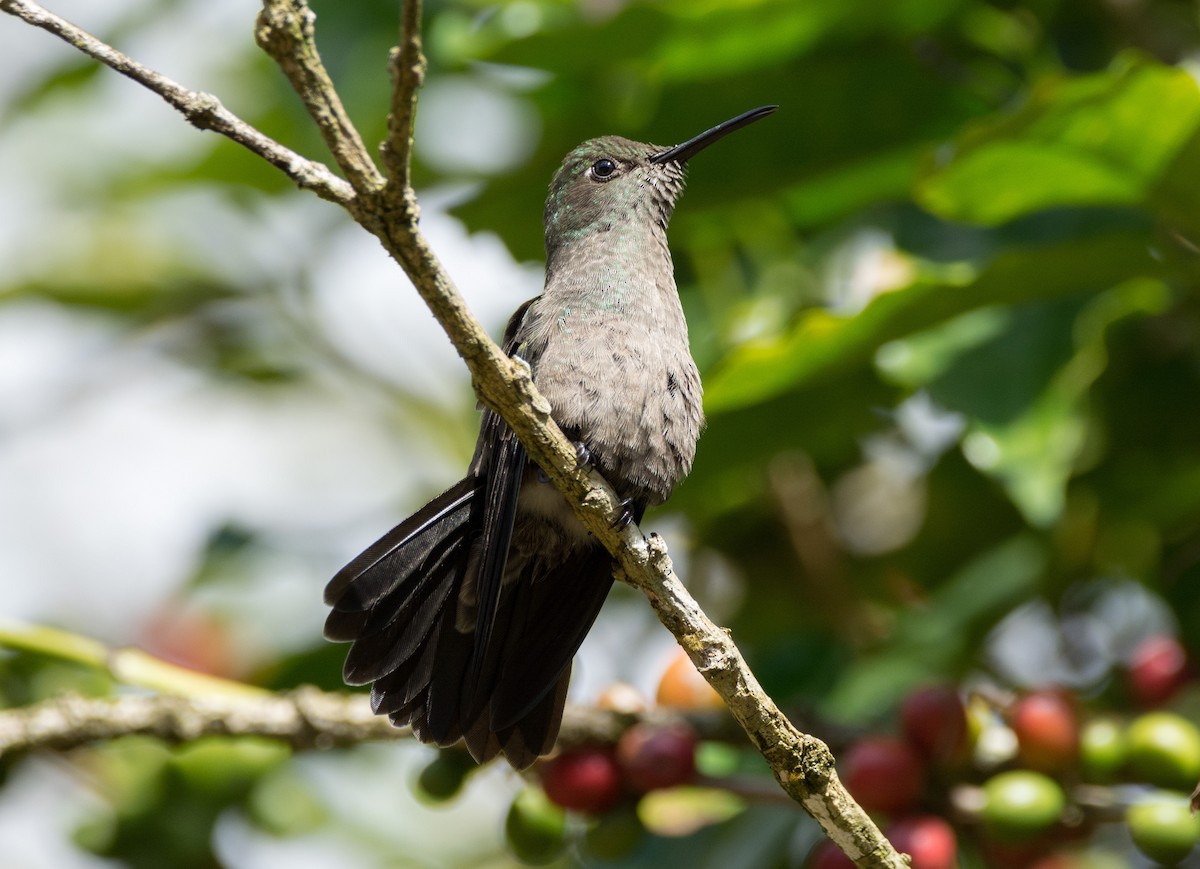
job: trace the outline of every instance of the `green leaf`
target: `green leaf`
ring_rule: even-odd
[[[799,181],[785,191],[784,197],[790,216],[799,226],[818,226],[879,201],[891,199],[900,200],[906,196],[912,184],[917,160],[914,146],[904,145],[894,150],[877,152],[861,160],[842,163],[827,171]]]
[[[965,88],[944,86],[913,54],[909,34],[949,14],[961,2],[874,4],[763,2],[750,0],[704,12],[690,4],[631,4],[602,22],[579,18],[503,46],[480,59],[553,72],[553,76],[526,95],[542,113],[542,142],[527,164],[507,175],[491,178],[478,196],[454,209],[472,229],[487,227],[499,233],[518,259],[532,259],[542,256],[541,216],[547,183],[564,154],[588,137],[615,133],[635,139],[670,144],[757,104],[780,103],[780,110],[774,117],[706,152],[692,167],[688,190],[671,231],[673,248],[690,247],[688,219],[715,215],[733,236],[740,202],[773,198],[783,190],[787,209],[807,226],[817,226],[880,200],[907,197],[924,146],[947,135],[979,109],[978,99]],[[844,41],[857,38],[865,42],[861,50],[846,52]]]
[[[1049,207],[1092,205],[1141,205],[1200,126],[1200,89],[1189,73],[1128,53],[1108,71],[1093,75],[1049,79],[1033,90],[1026,104],[1014,113],[988,118],[966,127],[946,160],[939,155],[931,160],[915,191],[919,203],[946,219],[994,225]]]
[[[1065,501],[1067,484],[1085,446],[1089,430],[1088,394],[1108,363],[1105,340],[1108,329],[1122,318],[1162,313],[1169,305],[1170,295],[1164,284],[1149,280],[1133,280],[1096,297],[1064,326],[1060,342],[1069,346],[1074,335],[1074,349],[1037,395],[1024,398],[1021,411],[1004,418],[976,418],[963,441],[964,454],[977,467],[1000,481],[1014,503],[1032,525],[1046,528],[1060,517]],[[994,367],[975,369],[973,396],[988,395],[988,386],[998,381]],[[1017,359],[1035,358],[1035,367],[1046,368],[1035,354],[1015,352],[1010,341],[1006,356]],[[1042,325],[1054,321],[1039,310],[1035,317]],[[1042,355],[1042,359],[1052,364],[1053,356]],[[1020,329],[1012,337],[1024,339]],[[934,395],[940,398],[935,384]],[[1045,376],[1044,370],[1034,377]]]
[[[1152,260],[1147,238],[1138,233],[1117,233],[1010,251],[1002,254],[975,277],[969,270],[943,271],[940,276],[923,277],[907,288],[881,294],[856,315],[838,315],[825,310],[809,310],[783,335],[747,343],[736,349],[706,377],[706,409],[713,414],[757,403],[791,389],[795,389],[869,358],[884,344],[977,308],[1103,289],[1128,278],[1157,273],[1160,267]]]
[[[984,344],[1005,330],[1011,320],[1008,309],[1001,306],[990,306],[968,312],[930,329],[885,344],[876,355],[876,363],[885,377],[909,389],[921,387],[951,371],[962,354]]]

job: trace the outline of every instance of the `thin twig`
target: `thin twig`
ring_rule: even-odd
[[[399,45],[392,50],[389,61],[393,87],[388,122],[388,136],[382,147],[383,160],[388,173],[388,189],[393,200],[401,199],[408,205],[415,206],[415,196],[411,196],[411,158],[418,89],[423,85],[427,64],[422,49],[421,34],[422,0],[404,0]]]
[[[225,108],[215,96],[203,92],[191,91],[167,77],[137,62],[62,18],[27,0],[0,0],[0,10],[53,34],[79,50],[158,94],[181,113],[194,127],[218,133],[241,145],[281,170],[300,187],[311,190],[323,199],[349,207],[355,196],[353,189],[321,163],[310,161],[263,134]]]
[[[280,66],[320,131],[335,160],[355,189],[360,192],[372,191],[382,186],[384,180],[347,113],[322,61],[316,46],[314,28],[315,15],[304,0],[263,0],[263,8],[259,15],[255,33],[257,43]]]

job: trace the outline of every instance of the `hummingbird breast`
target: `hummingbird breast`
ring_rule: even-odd
[[[648,506],[663,503],[691,467],[703,422],[701,381],[689,348],[687,327],[677,293],[665,238],[652,233],[643,246],[614,251],[612,244],[589,244],[573,250],[568,269],[550,265],[545,292],[530,308],[519,335],[539,389],[551,403],[553,417],[569,436],[586,444],[592,462],[622,496]]]

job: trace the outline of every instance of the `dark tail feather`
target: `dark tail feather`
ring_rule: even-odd
[[[348,684],[367,684],[389,675],[424,648],[454,587],[468,541],[461,539],[454,545],[448,546],[444,555],[430,563],[426,571],[405,584],[412,587],[399,589],[404,594],[393,594],[384,598],[351,648],[344,665],[344,678]]]
[[[482,486],[481,481],[473,477],[467,477],[434,499],[390,531],[338,572],[325,588],[324,600],[333,610],[326,624],[326,638],[336,641],[356,638],[377,604],[386,596],[400,589],[403,582],[417,575],[425,558],[439,542],[459,536],[472,517],[472,507]]]
[[[466,745],[473,756],[488,759],[502,752],[514,769],[521,770],[530,766],[553,749],[560,729],[571,672],[571,665],[570,661],[558,681],[516,725],[498,732],[491,729],[488,715],[480,716],[464,735]]]
[[[503,753],[515,768],[524,769],[553,747],[561,722],[572,658],[595,619],[611,585],[612,558],[599,546],[584,547],[558,563],[545,564],[540,553],[505,566],[490,607],[479,597],[481,572],[496,560],[482,553],[484,541],[502,539],[507,551],[508,536],[484,533],[488,500],[484,481],[469,476],[404,521],[341,570],[326,587],[325,600],[333,608],[326,621],[327,638],[352,642],[343,673],[349,684],[372,684],[372,707],[398,725],[410,724],[417,739],[445,746],[463,738],[474,757],[481,763]],[[475,624],[481,608],[489,614],[488,642],[482,645]]]
[[[353,641],[344,666],[344,677],[349,684],[375,683],[373,693],[389,700],[378,699],[377,706],[395,705],[400,697],[410,701],[430,679],[432,648],[439,644],[437,633],[447,605],[472,562],[471,554],[478,521],[480,482],[470,476],[437,497],[392,530],[347,565],[330,581],[325,592],[325,602],[333,608],[326,620],[325,637],[337,641]]]
[[[371,699],[375,712],[388,715],[397,726],[411,725],[415,736],[423,741],[444,745],[457,741],[462,735],[458,701],[473,648],[474,633],[467,614],[474,608],[463,599],[473,597],[482,557],[486,483],[472,475],[437,497],[392,530],[342,569],[328,584],[324,599],[332,608],[324,629],[328,639],[352,642],[342,673],[348,684],[372,684]]]
[[[492,691],[490,707],[490,727],[498,732],[522,726],[548,694],[552,693],[595,620],[612,585],[612,558],[604,549],[597,545],[580,551],[532,582],[532,592],[520,635],[502,664],[498,679]]]
[[[561,722],[573,657],[594,622],[612,584],[612,561],[607,552],[597,546],[580,550],[565,561],[548,569],[536,558],[527,563],[513,582],[504,619],[497,618],[497,627],[504,626],[503,647],[496,656],[494,671],[478,687],[473,702],[462,702],[462,730],[468,749],[480,762],[503,752],[513,767],[522,770],[553,747]]]

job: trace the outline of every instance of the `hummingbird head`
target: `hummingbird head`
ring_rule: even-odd
[[[685,181],[685,162],[651,163],[652,157],[666,149],[616,136],[606,136],[587,141],[570,152],[553,178],[546,206],[545,219],[547,249],[551,250],[558,244],[569,243],[585,235],[610,231],[615,224],[651,222],[665,228]]]
[[[546,245],[549,252],[582,236],[610,231],[616,224],[639,223],[665,230],[675,204],[683,190],[687,161],[698,152],[727,134],[773,112],[777,106],[766,106],[739,115],[681,144],[668,148],[633,141],[617,136],[607,136],[586,141],[569,153],[552,181],[545,211]]]

